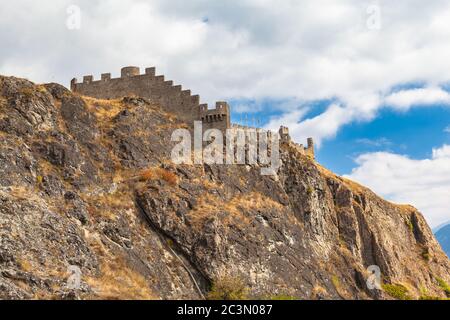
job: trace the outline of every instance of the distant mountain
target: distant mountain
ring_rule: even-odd
[[[439,230],[448,225],[450,225],[450,220],[448,221],[443,223],[432,229],[433,233],[436,234]]]
[[[435,235],[437,240],[438,240],[446,254],[450,257],[450,224],[446,225],[446,226],[439,228]]]

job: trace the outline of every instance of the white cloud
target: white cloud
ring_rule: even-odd
[[[284,2],[261,0],[210,1],[198,0],[188,1],[138,0],[86,1],[44,1],[17,0],[3,4],[0,16],[1,38],[8,46],[0,55],[0,66],[10,57],[18,66],[30,62],[41,63],[49,69],[43,80],[52,75],[67,83],[74,72],[100,72],[132,63],[141,65],[154,64],[177,80],[185,80],[201,93],[215,97],[298,97],[304,100],[322,99],[337,96],[347,104],[354,105],[352,96],[378,93],[396,84],[414,79],[437,82],[448,80],[450,43],[450,6],[447,1],[437,0],[430,4],[419,1],[378,1],[382,10],[382,28],[378,31],[369,30],[366,26],[368,16],[366,9],[372,2],[363,3],[356,0],[331,1],[325,0],[288,1]],[[80,31],[71,31],[65,28],[66,8],[73,2],[81,7],[82,27]]]
[[[304,101],[331,100],[335,102],[323,113],[311,119],[295,118],[295,109],[288,108],[279,120],[289,118],[294,138],[299,140],[312,135],[319,142],[325,138],[332,138],[342,126],[355,121],[367,121],[373,119],[384,104],[384,97],[396,85],[416,81],[429,85],[426,92],[406,92],[390,95],[387,99],[394,102],[393,107],[408,108],[408,103],[415,104],[446,100],[445,93],[439,90],[439,84],[450,81],[450,3],[446,0],[422,1],[418,0],[376,1],[381,7],[381,30],[369,30],[367,8],[375,2],[354,0],[315,0],[293,1],[246,0],[212,1],[120,0],[102,1],[74,0],[49,1],[16,0],[3,2],[0,14],[0,73],[26,77],[38,82],[56,81],[67,85],[72,77],[91,73],[98,78],[103,71],[118,75],[120,67],[125,65],[156,66],[159,72],[200,94],[205,102],[232,98]],[[67,7],[73,3],[81,7],[81,30],[66,29]]]
[[[419,160],[413,159],[406,156],[397,154],[382,152],[363,154],[356,159],[358,166],[346,177],[366,185],[379,194],[396,203],[410,203],[417,207],[425,216],[432,227],[436,226],[450,219],[450,145],[443,145],[441,148],[433,149],[431,158]]]
[[[306,119],[300,123],[296,120],[303,118],[307,110],[308,109],[299,110],[295,110],[285,114],[283,116],[272,119],[266,126],[269,129],[276,130],[282,123],[290,128],[290,134],[293,139],[300,142],[307,137],[315,137],[316,146],[320,148],[321,143],[323,138],[331,137],[335,135],[339,127],[344,124],[349,122],[352,117],[349,110],[337,104],[331,104],[327,110],[314,118]]]
[[[450,125],[448,126],[445,128],[444,127],[444,132],[449,133],[450,133]]]
[[[420,88],[407,90],[403,90],[398,92],[393,93],[385,98],[385,103],[389,106],[399,109],[403,110],[407,110],[414,106],[418,106],[422,105],[428,106],[437,104],[441,104],[450,105],[450,94],[440,88],[432,87],[427,88]]]

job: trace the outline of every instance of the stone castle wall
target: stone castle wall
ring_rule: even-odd
[[[315,155],[314,144],[313,138],[308,138],[307,141],[307,145],[305,148],[302,143],[300,144],[293,142],[290,136],[289,132],[289,128],[282,126],[279,130],[280,140],[281,138],[281,143],[285,143],[290,145],[301,154],[305,155],[309,157],[314,160],[315,159]]]
[[[144,74],[140,74],[140,69],[137,67],[124,67],[121,71],[121,78],[112,78],[110,73],[101,74],[101,80],[94,80],[93,75],[83,76],[83,82],[79,83],[76,78],[71,81],[71,90],[79,94],[99,99],[116,99],[128,96],[136,96],[147,98],[163,107],[168,112],[176,114],[183,120],[192,125],[194,120],[204,120],[205,128],[216,128],[224,130],[230,127],[230,112],[228,104],[224,102],[218,102],[215,109],[208,109],[207,104],[200,104],[200,99],[199,95],[192,95],[190,90],[183,90],[181,85],[174,85],[173,81],[166,81],[164,75],[155,75],[155,68],[146,68]]]
[[[140,68],[132,66],[121,68],[121,78],[111,78],[111,73],[106,73],[102,74],[100,80],[94,80],[93,75],[83,76],[83,82],[79,83],[76,78],[72,79],[71,84],[71,90],[76,93],[87,96],[99,99],[117,99],[129,96],[136,96],[146,98],[160,105],[166,111],[175,114],[189,125],[192,126],[194,121],[202,121],[204,131],[211,129],[218,129],[225,133],[225,130],[244,126],[232,125],[230,119],[230,108],[227,102],[217,102],[214,109],[209,109],[207,104],[200,104],[200,99],[199,95],[192,95],[190,90],[183,90],[181,85],[174,85],[173,81],[166,81],[163,75],[156,75],[154,67],[146,68],[144,74],[140,74]],[[314,143],[312,138],[308,138],[308,144],[306,148],[299,144],[292,142],[287,127],[281,127],[279,131],[281,142],[291,144],[297,151],[314,159]]]

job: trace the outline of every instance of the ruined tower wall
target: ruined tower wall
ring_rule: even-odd
[[[307,148],[305,148],[305,152],[310,158],[315,159],[315,155],[314,144],[313,138],[308,138],[307,141]]]
[[[208,110],[208,106],[206,104],[200,105],[198,118],[202,121],[204,130],[213,129],[218,129],[224,132],[227,129],[231,127],[230,118],[230,113],[228,104],[225,102],[216,102],[216,108]]]
[[[146,68],[144,74],[140,74],[140,69],[137,67],[129,66],[121,69],[121,78],[111,78],[111,73],[106,73],[102,74],[100,80],[94,80],[93,75],[83,76],[83,82],[79,83],[76,78],[71,81],[71,90],[76,93],[87,96],[99,99],[119,99],[128,96],[136,96],[146,98],[161,106],[165,111],[176,114],[180,119],[184,121],[193,129],[193,121],[202,121],[204,131],[211,129],[220,129],[224,134],[226,130],[232,127],[230,120],[230,106],[225,102],[217,102],[214,109],[208,109],[208,104],[200,104],[200,97],[197,95],[192,95],[190,90],[183,90],[181,85],[174,85],[173,81],[166,81],[163,75],[156,76],[155,67]],[[307,147],[292,142],[288,127],[281,127],[279,132],[282,143],[287,143],[295,147],[300,154],[305,154],[314,159],[314,141],[309,137]]]
[[[303,144],[299,144],[292,141],[289,132],[289,128],[282,126],[281,126],[279,130],[280,139],[281,143],[289,144],[290,145],[298,152],[303,155],[305,155],[309,157],[314,160],[315,160],[315,156],[314,143],[313,138],[308,138],[307,141],[307,147],[304,147]]]
[[[174,85],[172,81],[165,81],[165,76],[155,76],[155,68],[147,68],[144,74],[140,74],[139,68],[135,67],[126,67],[121,70],[121,78],[111,78],[111,74],[107,73],[102,75],[100,80],[94,80],[93,75],[85,76],[82,83],[78,83],[74,78],[71,83],[71,90],[79,94],[100,99],[116,99],[128,96],[137,96],[147,98],[163,107],[168,112],[175,113],[182,119],[189,122],[199,119],[200,99],[199,95],[192,95],[190,90],[182,90],[181,85]]]

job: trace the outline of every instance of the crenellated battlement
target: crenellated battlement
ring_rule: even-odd
[[[315,159],[315,155],[314,144],[313,138],[308,138],[307,141],[307,147],[304,147],[303,144],[299,144],[292,141],[289,132],[289,128],[284,126],[281,126],[279,130],[279,134],[281,143],[287,144],[291,146],[295,149],[300,153],[309,157],[314,160]]]
[[[230,108],[227,102],[221,101],[217,102],[214,109],[209,109],[207,104],[201,104],[199,95],[192,94],[191,90],[185,89],[180,85],[175,85],[172,80],[166,80],[164,75],[156,75],[156,71],[155,67],[146,68],[142,75],[139,67],[129,66],[121,69],[120,78],[112,78],[110,73],[105,73],[101,74],[100,79],[96,81],[93,75],[87,75],[83,77],[83,81],[79,84],[76,78],[72,79],[70,87],[72,91],[87,96],[99,99],[117,99],[129,96],[137,96],[149,99],[160,106],[168,112],[177,114],[179,118],[185,121],[190,125],[193,125],[194,121],[202,121],[204,130],[213,129],[218,129],[224,132],[228,129],[237,127],[231,124],[230,117]],[[280,135],[281,143],[288,143],[293,146],[300,152],[314,158],[314,142],[310,137],[308,140],[308,146],[305,148],[301,145],[292,142],[287,127],[280,127]]]
[[[201,104],[199,107],[199,113],[198,117],[203,123],[204,129],[218,129],[223,131],[231,127],[230,116],[230,109],[228,103],[221,101],[216,103],[215,109],[208,109],[208,104]]]
[[[182,119],[188,122],[204,119],[207,127],[216,127],[222,130],[229,128],[230,124],[230,113],[228,104],[225,102],[218,102],[215,109],[208,110],[208,106],[200,103],[200,96],[192,94],[191,90],[187,89],[183,89],[181,85],[175,85],[172,80],[166,80],[164,75],[156,75],[156,69],[153,67],[146,68],[144,74],[141,74],[139,67],[129,66],[121,69],[120,78],[112,78],[110,73],[105,73],[101,74],[100,80],[96,80],[93,75],[88,75],[83,77],[83,82],[79,83],[76,78],[72,79],[71,84],[71,90],[80,94],[100,99],[115,99],[127,96],[138,96],[147,98],[162,106],[165,110],[176,114]]]

